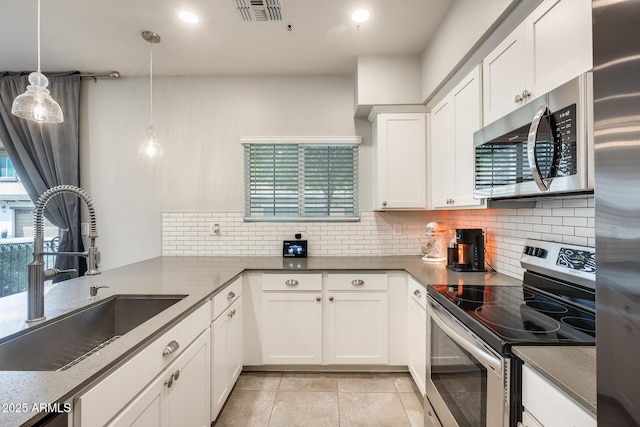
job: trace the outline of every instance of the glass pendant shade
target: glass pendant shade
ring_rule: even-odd
[[[151,158],[163,157],[164,153],[163,147],[157,140],[154,128],[152,124],[147,130],[147,136],[144,142],[140,145],[138,150],[138,154],[144,155]]]
[[[22,118],[40,123],[61,123],[64,119],[62,110],[59,104],[50,96],[50,92],[47,88],[49,83],[47,77],[39,72],[32,72],[28,78],[30,85],[27,86],[26,92],[16,97],[13,102],[11,113]]]
[[[153,51],[152,47],[154,43],[159,43],[161,39],[158,34],[150,31],[145,31],[141,33],[144,40],[150,43],[150,57],[149,62],[150,66],[149,91],[150,95],[149,100],[150,124],[146,131],[147,135],[145,141],[138,147],[138,154],[151,158],[160,158],[164,156],[164,150],[161,144],[158,142],[153,124]]]
[[[40,123],[61,123],[64,119],[62,110],[59,104],[50,96],[50,92],[47,88],[49,82],[46,76],[41,73],[40,60],[40,0],[38,0],[37,5],[37,72],[32,72],[28,78],[30,85],[27,86],[26,92],[16,97],[13,102],[11,112],[18,117],[33,121]]]

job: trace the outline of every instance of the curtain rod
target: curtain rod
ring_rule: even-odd
[[[109,78],[117,79],[121,77],[121,74],[117,71],[110,71],[112,72],[98,74],[96,73],[90,73],[88,72],[84,73],[82,72],[78,75],[82,78],[93,78],[96,83],[98,79],[104,79],[102,78],[111,79]]]

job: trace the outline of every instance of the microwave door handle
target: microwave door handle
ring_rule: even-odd
[[[484,366],[493,370],[496,374],[500,375],[502,367],[501,361],[486,350],[482,348],[476,343],[470,341],[462,335],[464,332],[460,326],[456,325],[453,321],[448,319],[437,312],[442,310],[432,301],[430,296],[427,297],[430,299],[430,311],[431,318],[443,331],[450,338],[480,361]]]
[[[528,161],[531,173],[538,188],[542,191],[548,191],[551,179],[543,179],[540,172],[536,155],[536,146],[539,126],[542,120],[548,113],[550,111],[547,105],[543,105],[538,109],[530,126],[528,135],[527,148]]]

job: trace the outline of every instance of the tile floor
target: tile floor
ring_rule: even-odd
[[[214,427],[233,426],[280,426],[293,427],[338,426],[342,427],[361,426],[406,426],[415,427],[424,425],[423,404],[421,396],[409,374],[399,373],[313,373],[243,372],[237,382],[216,422]]]

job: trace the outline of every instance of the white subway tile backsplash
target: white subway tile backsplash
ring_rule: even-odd
[[[188,255],[199,256],[279,256],[281,249],[282,240],[293,239],[295,233],[301,233],[309,241],[310,256],[350,255],[356,256],[419,255],[426,223],[433,221],[442,221],[448,224],[453,233],[454,228],[485,228],[487,239],[486,249],[488,261],[497,271],[521,279],[524,270],[520,267],[519,260],[526,238],[549,240],[581,245],[595,246],[594,202],[592,195],[579,198],[552,199],[537,201],[534,208],[441,211],[361,212],[360,222],[330,223],[316,222],[244,222],[243,212],[162,212],[162,253],[168,256]],[[220,225],[220,235],[211,235],[210,229],[215,223]],[[394,234],[395,224],[400,225],[400,234]],[[245,241],[251,241],[252,245],[238,245]]]

